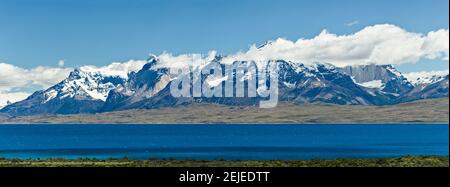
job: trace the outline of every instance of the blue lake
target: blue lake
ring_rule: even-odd
[[[449,155],[449,132],[448,125],[428,124],[394,124],[385,125],[381,124],[341,125],[201,125],[168,125],[71,125],[65,124],[63,125],[0,125],[0,157],[7,158],[35,159],[40,158],[98,158],[98,159],[127,157],[133,159],[165,158],[186,159],[207,159],[258,160],[277,159],[281,160],[308,159],[361,158],[395,157],[409,155]]]

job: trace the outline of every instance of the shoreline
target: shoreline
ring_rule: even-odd
[[[10,159],[0,158],[0,167],[449,167],[449,156],[401,156],[403,157],[385,158],[346,158],[323,160],[319,159],[305,160],[191,160],[159,159],[137,160],[131,160],[126,158],[120,159],[60,159],[56,158],[39,160],[40,159],[29,160],[31,159]]]

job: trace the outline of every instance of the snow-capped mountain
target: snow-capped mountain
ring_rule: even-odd
[[[73,70],[66,79],[55,85],[45,90],[36,92],[34,93],[25,100],[9,105],[2,109],[2,112],[14,115],[28,115],[44,113],[72,114],[73,113],[88,113],[97,112],[103,105],[107,98],[109,92],[126,81],[128,75],[120,71],[110,71],[106,68],[96,68],[92,66],[85,66]]]
[[[322,63],[308,64],[278,60],[279,61],[258,62],[259,65],[266,63],[277,63],[279,67],[279,100],[297,103],[303,103],[320,102],[340,104],[382,104],[387,97],[380,93],[369,91],[355,83],[350,76],[339,72],[334,66]],[[231,97],[207,98],[203,97],[183,98],[175,98],[171,96],[169,88],[170,82],[170,78],[164,74],[168,69],[158,69],[150,68],[157,63],[157,59],[152,59],[141,71],[130,77],[130,79],[124,87],[119,87],[111,91],[104,108],[107,111],[120,110],[138,108],[155,108],[182,105],[193,103],[211,103],[243,106],[256,105],[265,98],[244,97],[242,98],[236,97]],[[209,79],[205,76],[198,79],[199,81],[205,82],[212,87],[222,87],[226,82],[233,81],[246,81],[246,79],[239,80],[235,80],[231,77],[223,77],[219,79]],[[223,69],[234,64],[222,64],[220,55],[209,64],[203,67],[204,68],[216,64],[220,65]],[[246,67],[250,66],[253,62],[243,61],[238,63]],[[154,93],[155,89],[147,89],[149,88],[156,88],[159,92]],[[140,78],[144,75],[148,75],[146,79]],[[143,83],[137,84],[135,83],[144,80]],[[152,93],[150,95],[142,93]],[[259,80],[261,77],[255,77]]]
[[[107,75],[103,74],[99,71],[96,71],[86,67],[82,67],[77,69],[70,73],[69,77],[58,84],[48,89],[44,93],[45,103],[50,101],[54,99],[59,99],[72,98],[78,100],[95,100],[106,101],[107,96],[109,92],[117,86],[122,84],[125,82],[126,78],[115,75]]]
[[[445,71],[431,71],[413,72],[405,74],[405,76],[412,84],[416,86],[432,84],[443,80],[447,76],[449,75],[449,71],[447,70],[443,70]]]
[[[212,103],[228,105],[254,106],[267,98],[253,97],[216,97],[208,98],[200,96],[190,97],[173,97],[170,92],[170,86],[174,80],[169,73],[169,69],[155,56],[151,56],[145,63],[131,71],[121,66],[117,67],[97,68],[88,66],[76,69],[63,81],[45,90],[36,92],[23,101],[11,104],[4,108],[0,112],[10,115],[60,114],[92,113],[132,109],[143,109],[178,106],[193,103]],[[419,87],[410,83],[407,78],[390,65],[372,65],[338,68],[326,63],[305,63],[281,60],[271,61],[236,61],[230,64],[223,61],[225,57],[216,56],[203,64],[195,67],[194,71],[200,71],[211,66],[219,66],[224,69],[237,63],[245,67],[249,67],[253,65],[264,66],[273,63],[278,64],[278,98],[280,102],[288,102],[297,104],[308,103],[327,103],[343,105],[384,105],[415,100],[448,96],[448,76],[435,80],[439,81]],[[202,74],[194,80],[200,81],[207,84],[211,87],[222,87],[226,83],[234,84],[238,81],[244,82],[248,80],[247,72],[242,79],[227,77],[212,78]],[[262,77],[255,77],[260,81]]]
[[[449,95],[449,75],[445,75],[447,76],[437,79],[437,81],[432,81],[428,84],[421,84],[417,85],[414,89],[398,98],[398,102],[404,102],[422,99],[438,98],[443,97],[448,97]]]

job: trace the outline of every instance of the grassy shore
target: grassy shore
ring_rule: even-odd
[[[0,124],[14,124],[21,123],[25,124],[42,123],[60,124],[75,123],[77,124],[82,123],[94,124],[99,123],[123,123],[156,124],[187,123],[368,123],[406,123],[435,122],[448,123],[449,119],[449,98],[423,100],[395,105],[379,106],[345,105],[317,104],[307,104],[297,105],[289,103],[280,103],[276,108],[268,108],[227,106],[210,104],[195,104],[187,106],[172,107],[156,109],[140,110],[132,110],[93,114],[63,115],[42,115],[10,117],[0,116]]]
[[[222,160],[206,161],[184,160],[139,160],[117,159],[100,160],[92,159],[79,159],[73,160],[59,159],[37,160],[0,159],[0,167],[449,167],[449,156],[404,156],[406,157],[395,158],[373,159],[347,159],[325,160],[307,160],[285,161],[228,161]]]

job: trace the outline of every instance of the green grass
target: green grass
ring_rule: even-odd
[[[140,160],[118,159],[97,160],[95,159],[77,159],[73,160],[59,159],[37,160],[2,159],[0,159],[0,167],[449,167],[449,156],[404,156],[406,157],[395,158],[373,159],[347,159],[325,160],[306,160],[284,161],[275,160],[269,161],[230,161],[222,160],[206,161],[184,160]]]

